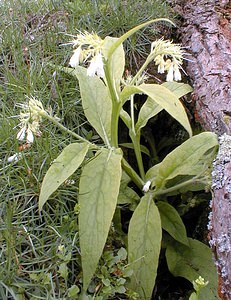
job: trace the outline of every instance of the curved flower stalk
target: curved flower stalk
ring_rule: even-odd
[[[151,51],[147,58],[145,62],[131,81],[129,85],[136,85],[137,80],[143,74],[149,63],[151,63],[153,60],[158,67],[158,73],[164,73],[167,71],[166,81],[181,81],[181,76],[180,69],[183,70],[181,66],[183,62],[183,57],[184,53],[180,45],[172,43],[173,42],[166,40],[160,39],[151,43]]]
[[[75,48],[73,52],[74,52],[69,62],[69,65],[74,68],[78,66],[80,63],[89,61],[91,58],[90,63],[87,72],[88,76],[92,76],[96,75],[103,78],[105,76],[104,71],[103,59],[102,52],[104,41],[96,34],[91,34],[87,32],[85,32],[77,35],[76,39],[69,43],[73,44],[74,49]]]
[[[72,131],[67,128],[60,123],[58,118],[54,116],[43,108],[42,102],[38,100],[33,97],[30,97],[28,103],[20,103],[16,105],[21,108],[20,117],[20,123],[19,125],[20,129],[17,134],[16,138],[20,141],[26,141],[27,146],[25,149],[29,148],[34,141],[34,136],[41,136],[41,132],[39,128],[43,118],[47,119],[57,126],[63,131],[67,132],[81,142],[83,142],[93,149],[98,149],[98,147],[79,135]],[[16,153],[11,156],[7,159],[9,163],[19,161],[22,157],[22,153]]]

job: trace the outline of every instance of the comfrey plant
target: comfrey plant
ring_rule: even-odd
[[[180,46],[161,39],[152,43],[150,53],[136,75],[124,77],[125,55],[122,43],[139,29],[153,22],[168,20],[160,19],[140,25],[129,31],[119,38],[107,37],[103,40],[95,34],[79,33],[72,43],[74,50],[70,62],[70,68],[60,67],[59,69],[78,78],[83,109],[88,121],[102,139],[103,145],[98,145],[89,141],[66,128],[56,119],[43,109],[40,103],[36,109],[39,121],[41,117],[48,119],[75,137],[78,141],[67,146],[52,164],[43,180],[39,201],[39,209],[41,210],[51,194],[84,163],[80,178],[78,200],[80,209],[79,216],[79,234],[83,275],[83,284],[80,296],[84,298],[95,272],[104,248],[112,222],[116,228],[119,224],[118,218],[113,219],[116,210],[122,204],[131,204],[134,211],[128,228],[128,267],[132,272],[129,288],[139,294],[140,299],[151,299],[156,277],[161,244],[165,246],[167,263],[170,271],[176,276],[182,276],[193,282],[200,274],[205,278],[209,278],[210,288],[203,288],[204,295],[209,299],[216,299],[216,273],[209,248],[200,242],[187,237],[185,227],[176,209],[167,202],[168,197],[186,192],[207,189],[210,182],[210,173],[209,168],[217,148],[216,134],[205,132],[192,137],[192,131],[184,107],[179,98],[192,90],[188,84],[177,83],[181,78],[183,52]],[[141,132],[149,120],[158,114],[163,110],[167,111],[188,133],[189,139],[171,152],[160,162],[145,171],[142,155]],[[123,121],[128,130],[138,167],[138,173],[128,162],[119,145],[119,118]],[[145,71],[150,62],[155,62],[159,73],[167,73],[167,82],[161,84],[145,83],[146,79]],[[146,95],[146,99],[135,118],[134,98],[136,94]],[[23,137],[26,132],[28,139],[33,128],[28,122],[20,131]],[[128,185],[132,182],[136,187],[135,191]],[[129,111],[124,108],[124,103],[129,103]],[[92,158],[86,158],[87,153],[93,153]]]

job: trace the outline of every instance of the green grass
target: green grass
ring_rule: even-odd
[[[103,37],[107,35],[119,36],[139,23],[158,17],[173,17],[170,10],[164,1],[120,1],[116,0],[100,1],[70,1],[66,0],[54,1],[13,0],[0,2],[0,39],[1,43],[0,56],[0,204],[0,299],[68,299],[68,289],[73,285],[80,285],[81,281],[80,256],[78,245],[78,232],[77,217],[74,211],[76,200],[78,176],[74,174],[75,185],[63,185],[52,196],[42,213],[38,213],[38,196],[42,180],[51,163],[65,146],[73,141],[71,137],[62,133],[46,121],[41,127],[42,136],[36,139],[31,148],[22,152],[22,159],[18,162],[8,164],[8,157],[19,151],[19,143],[16,139],[19,109],[15,104],[26,102],[26,96],[32,95],[41,100],[46,108],[51,110],[62,120],[63,124],[83,136],[92,136],[82,112],[77,83],[65,74],[57,73],[46,63],[67,65],[73,49],[62,45],[72,39],[75,34],[80,30],[94,31]],[[129,68],[134,68],[142,58],[153,39],[163,33],[167,35],[170,30],[167,26],[160,25],[154,27],[150,26],[129,39],[125,45],[127,56],[127,64]],[[68,278],[61,272],[60,266],[68,265]],[[59,246],[65,246],[65,254],[61,255],[59,251]]]

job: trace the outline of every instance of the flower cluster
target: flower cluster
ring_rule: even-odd
[[[33,143],[34,139],[34,135],[38,136],[42,135],[39,129],[40,124],[42,120],[42,115],[47,114],[47,112],[45,111],[41,102],[33,97],[31,97],[28,102],[29,103],[20,103],[16,105],[21,108],[20,117],[20,123],[19,125],[20,129],[17,134],[17,140],[22,141],[26,141],[27,145],[29,145]],[[18,161],[21,157],[21,153],[16,153],[8,158],[8,162]]]
[[[209,281],[206,281],[205,283],[205,279],[203,277],[199,276],[199,278],[194,281],[193,282],[194,289],[197,291],[202,288],[208,285]]]
[[[20,113],[20,129],[17,135],[17,139],[21,141],[23,141],[26,137],[26,142],[29,143],[33,143],[34,139],[34,134],[38,135],[42,134],[41,133],[39,129],[39,126],[42,119],[40,112],[46,113],[41,102],[32,97],[28,100],[28,104],[18,104],[18,105],[22,110]]]
[[[102,51],[104,40],[103,40],[96,34],[91,34],[87,32],[85,32],[77,35],[76,39],[73,41],[71,43],[75,49],[74,48],[73,54],[70,60],[69,65],[74,68],[78,66],[80,63],[88,61],[91,58],[89,66],[87,70],[87,72],[88,76],[92,76],[96,75],[103,78],[104,76],[104,69]]]
[[[181,79],[181,74],[179,69],[182,69],[183,55],[184,54],[180,46],[176,44],[174,44],[170,41],[165,41],[161,39],[156,41],[151,44],[151,55],[154,60],[155,63],[158,67],[158,73],[163,73],[167,70],[167,74],[166,81],[180,81]]]
[[[138,86],[146,82],[149,78],[150,77],[145,74],[147,73],[142,73],[141,75],[136,77],[134,82],[134,75],[133,77],[127,69],[125,72],[125,77],[122,78],[121,82],[124,86],[129,85],[132,83],[137,86]]]

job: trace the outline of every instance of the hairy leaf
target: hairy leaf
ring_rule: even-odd
[[[121,108],[120,113],[120,117],[123,121],[127,127],[127,128],[131,128],[131,118],[127,112]]]
[[[155,102],[152,98],[148,97],[147,99],[141,108],[138,116],[138,120],[135,126],[136,131],[139,135],[141,128],[142,128],[147,124],[148,120],[158,114],[163,108]]]
[[[180,216],[176,210],[173,206],[165,202],[161,201],[160,200],[157,204],[159,211],[161,219],[162,228],[170,234],[173,238],[179,242],[184,244],[187,246],[189,245],[185,227],[182,220]]]
[[[168,89],[172,92],[179,98],[187,94],[188,93],[192,92],[193,90],[191,86],[187,84],[175,82],[164,82],[162,85]]]
[[[70,68],[62,68],[63,71],[78,78],[79,84],[84,112],[85,115],[90,124],[92,125],[103,140],[107,146],[110,144],[111,130],[111,119],[112,105],[110,97],[108,93],[108,89],[100,78],[96,76],[91,77],[87,75],[87,69],[79,66],[74,69]]]
[[[120,187],[118,198],[118,204],[129,204],[138,203],[138,202],[140,198],[136,192],[131,188],[128,185],[131,180],[129,176],[123,171],[122,174],[121,182]]]
[[[41,210],[43,206],[53,192],[56,191],[59,186],[70,176],[78,169],[84,159],[89,147],[87,143],[73,143],[64,148],[62,152],[52,164],[48,170],[43,180],[39,200],[39,209]]]
[[[150,157],[150,153],[148,148],[146,146],[142,145],[140,145],[140,148],[141,152],[145,154]],[[128,148],[130,149],[134,149],[134,145],[131,143],[120,143],[119,145],[122,147]]]
[[[162,85],[154,84],[142,84],[139,86],[126,86],[121,93],[121,103],[125,103],[126,101],[132,94],[141,93],[148,95],[151,98],[160,106],[164,109],[184,127],[188,132],[191,137],[192,133],[192,132],[190,124],[186,113],[184,107],[181,102],[175,94],[168,89]]]
[[[200,300],[206,300],[211,299],[215,300],[219,298],[217,294],[217,285],[218,281],[216,268],[212,258],[212,252],[210,248],[204,244],[198,241],[189,238],[189,247],[187,247],[174,241],[173,241],[167,246],[166,255],[168,267],[170,271],[174,276],[178,276],[183,277],[187,279],[192,282],[201,276],[206,280],[204,281],[209,281],[209,284],[201,290],[200,295]]]
[[[105,245],[114,212],[115,212],[121,177],[121,161],[122,155],[120,150],[114,150],[103,149],[98,151],[95,157],[85,165],[80,179],[79,194],[80,213],[79,216],[79,231],[82,263],[83,275],[83,289],[86,290],[95,271]]]
[[[161,163],[159,163],[155,165],[150,168],[147,172],[145,176],[147,182],[149,179],[152,183],[151,187],[152,186],[153,187],[155,183],[155,179],[159,172],[159,170]]]
[[[131,278],[131,288],[140,294],[141,299],[151,299],[152,291],[154,287],[157,271],[162,235],[161,222],[158,210],[151,196],[148,192],[141,200],[130,221],[128,236],[128,261],[130,266],[134,273]]]
[[[194,182],[194,177],[207,171],[207,170],[211,163],[218,145],[217,137],[216,134],[209,132],[204,132],[195,136],[194,136],[186,141],[167,155],[160,165],[158,175],[156,176],[155,183],[157,190],[164,189],[168,181],[175,179],[182,184],[184,181],[184,175],[185,177],[185,181],[191,180],[191,184],[195,183]],[[177,184],[173,180],[172,186]],[[180,178],[177,176],[181,176]]]

